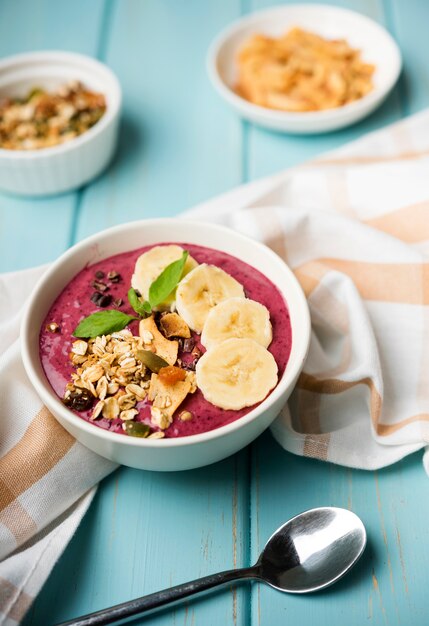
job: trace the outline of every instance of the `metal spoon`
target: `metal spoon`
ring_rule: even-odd
[[[257,562],[253,567],[226,571],[186,583],[102,610],[58,625],[59,626],[101,626],[125,621],[181,601],[197,593],[203,592],[232,582],[252,579],[263,582],[280,591],[292,593],[304,593],[316,591],[331,585],[345,575],[361,556],[366,544],[366,533],[364,525],[357,515],[348,510],[332,507],[322,507],[306,511],[288,521],[270,537]]]

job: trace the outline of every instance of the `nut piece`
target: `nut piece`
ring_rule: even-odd
[[[192,412],[188,411],[182,411],[179,415],[179,419],[182,421],[189,421],[193,419],[193,415]]]
[[[60,326],[55,322],[54,322],[47,324],[46,327],[45,327],[47,331],[52,333],[56,333],[60,332]]]
[[[160,327],[162,332],[166,338],[175,337],[179,337],[187,339],[191,337],[191,333],[189,327],[181,317],[176,313],[167,313],[161,317],[160,322]]]

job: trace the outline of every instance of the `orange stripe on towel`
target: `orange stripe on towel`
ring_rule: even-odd
[[[321,258],[302,265],[294,270],[296,276],[300,282],[307,296],[309,296],[329,270],[334,270],[349,276],[353,281],[362,297],[367,300],[424,305],[429,305],[429,263],[411,263],[407,264],[389,263],[374,263],[331,258]]]
[[[65,455],[75,443],[75,439],[56,421],[46,407],[42,408],[32,421],[20,440],[0,461],[0,511],[8,506],[21,494],[33,485],[52,469]]]
[[[0,577],[0,587],[1,591],[0,598],[0,610],[6,617],[19,623],[21,622],[25,614],[29,608],[33,600],[33,597],[18,588],[5,578]]]
[[[381,414],[382,400],[380,395],[371,379],[367,377],[354,381],[344,381],[336,378],[324,379],[320,379],[308,374],[302,373],[297,384],[297,388],[324,394],[336,394],[341,393],[355,386],[363,384],[367,386],[370,392],[370,414],[373,426],[379,436],[388,436],[408,425],[420,421],[425,422],[429,422],[429,414],[424,413],[411,416],[400,421],[394,424],[383,424],[379,422]]]
[[[365,221],[365,224],[382,231],[395,237],[402,241],[409,243],[416,243],[429,240],[429,200],[401,208],[386,214]]]

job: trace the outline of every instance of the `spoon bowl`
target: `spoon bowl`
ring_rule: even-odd
[[[305,593],[319,590],[332,584],[345,575],[361,556],[366,544],[366,534],[364,526],[358,516],[348,510],[332,507],[322,507],[306,511],[294,517],[278,529],[270,538],[264,548],[256,564],[252,567],[230,570],[214,574],[105,609],[58,625],[59,626],[104,626],[139,616],[145,616],[153,612],[178,603],[198,593],[202,593],[236,581],[256,580],[263,582],[280,591],[292,593]]]
[[[366,530],[360,518],[352,512],[344,509],[332,507],[323,507],[309,510],[291,519],[278,529],[269,539],[256,565],[259,570],[261,579],[275,589],[291,593],[306,593],[322,589],[332,584],[347,573],[360,557],[366,545]]]

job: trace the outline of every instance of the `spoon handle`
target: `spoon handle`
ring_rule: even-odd
[[[154,593],[99,611],[56,625],[59,626],[103,626],[115,623],[123,623],[134,617],[161,609],[168,605],[175,604],[191,596],[237,580],[247,580],[258,577],[257,567],[229,570],[211,575]]]

